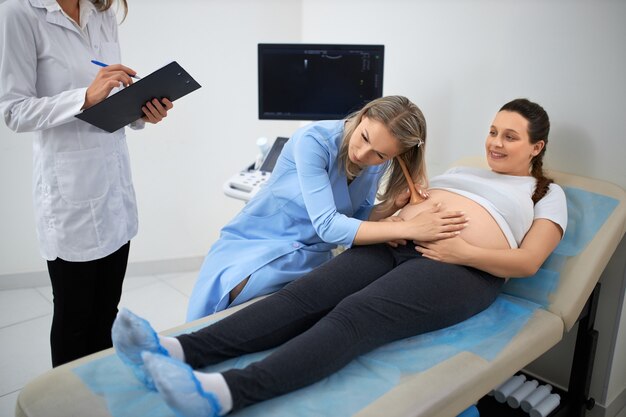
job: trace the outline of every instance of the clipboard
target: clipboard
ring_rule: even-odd
[[[74,116],[110,133],[111,133],[139,119],[144,115],[141,109],[146,102],[154,98],[167,98],[172,102],[202,87],[175,61],[169,64],[138,80],[132,84],[93,106]]]

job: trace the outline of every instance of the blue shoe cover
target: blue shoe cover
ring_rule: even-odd
[[[142,356],[147,373],[150,374],[162,398],[178,417],[218,417],[221,409],[217,399],[212,393],[208,393],[203,390],[199,381],[195,376],[191,367],[185,363],[173,358],[148,352],[144,352]]]
[[[127,309],[123,308],[119,312],[112,326],[112,341],[117,354],[124,363],[129,366],[137,378],[150,390],[157,390],[150,376],[145,372],[143,360],[141,356],[142,352],[147,351],[164,355],[169,356],[167,350],[161,346],[157,334],[146,320],[134,314]]]

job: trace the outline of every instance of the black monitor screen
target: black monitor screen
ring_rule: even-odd
[[[258,44],[259,95],[259,119],[319,120],[328,119],[340,119],[359,109],[368,102],[382,96],[383,83],[384,45],[332,45],[310,44]]]

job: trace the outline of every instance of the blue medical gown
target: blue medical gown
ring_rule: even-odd
[[[366,168],[348,187],[344,166],[337,158],[343,137],[344,121],[320,121],[297,130],[285,145],[268,182],[246,205],[242,211],[221,230],[220,238],[211,248],[205,259],[190,299],[187,315],[188,322],[229,307],[229,292],[246,277],[251,277],[243,290],[231,305],[240,304],[255,297],[273,292],[331,258],[331,250],[338,245],[351,246],[361,221],[367,219],[372,209],[380,180],[389,163]]]

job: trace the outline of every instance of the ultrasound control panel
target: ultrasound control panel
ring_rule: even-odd
[[[237,173],[224,183],[223,190],[227,196],[243,200],[248,201],[263,187],[270,177],[279,155],[288,139],[285,137],[277,137],[268,153],[259,168],[255,170],[255,163],[245,169]]]

